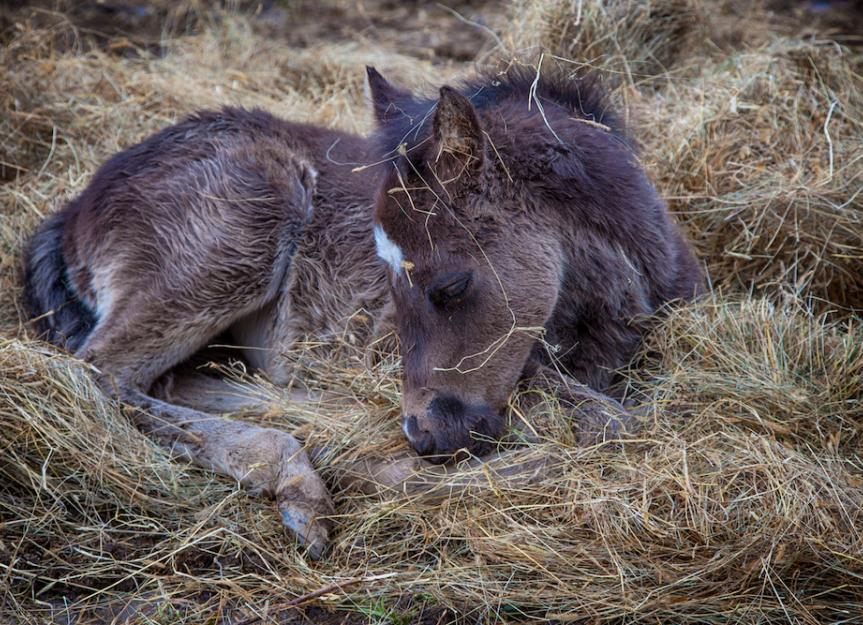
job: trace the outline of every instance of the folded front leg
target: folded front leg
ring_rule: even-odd
[[[557,397],[562,407],[572,415],[572,423],[580,444],[591,445],[605,441],[625,438],[635,432],[639,424],[634,414],[615,399],[601,392],[597,391],[550,367],[542,366],[534,374],[522,381],[527,388],[538,389]]]
[[[345,468],[339,482],[342,488],[367,495],[382,496],[404,495],[426,499],[446,498],[463,494],[468,491],[480,491],[490,488],[522,488],[547,476],[548,469],[546,458],[522,453],[523,450],[510,449],[493,452],[484,456],[471,458],[454,465],[433,464],[419,457],[414,452],[407,452],[383,459],[366,459],[355,462]]]

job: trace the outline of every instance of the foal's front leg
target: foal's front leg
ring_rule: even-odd
[[[635,415],[617,400],[601,392],[595,390],[548,366],[540,366],[532,375],[522,380],[522,384],[530,388],[542,390],[557,397],[564,405],[572,410],[574,428],[581,444],[590,445],[609,440],[624,438],[634,432],[639,425]]]
[[[334,508],[325,485],[311,464],[306,453],[298,441],[288,433],[276,429],[260,427],[243,421],[224,418],[161,401],[130,387],[118,389],[121,400],[142,410],[134,418],[138,427],[187,459],[213,471],[233,478],[253,494],[267,496],[275,499],[283,524],[291,530],[307,548],[310,557],[318,559],[328,543],[330,526],[326,517],[333,514]]]
[[[495,475],[514,484],[524,485],[543,478],[549,469],[544,460],[530,457],[521,457],[518,450],[496,451],[458,466],[432,464],[411,451],[384,459],[368,459],[356,462],[346,469],[339,482],[342,487],[369,495],[374,494],[396,493],[427,496],[440,495],[447,496],[468,488],[485,486],[488,478],[485,473],[476,474],[475,468],[483,464],[492,465]],[[638,425],[635,415],[615,399],[595,390],[549,367],[538,367],[536,371],[521,382],[530,388],[544,391],[558,398],[573,413],[573,425],[581,444],[588,445],[624,438],[634,432]]]

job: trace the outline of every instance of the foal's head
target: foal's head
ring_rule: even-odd
[[[378,255],[388,266],[403,361],[403,430],[416,452],[444,461],[460,448],[482,454],[501,433],[507,398],[527,368],[532,367],[532,356],[558,301],[565,264],[563,246],[567,225],[556,208],[538,199],[558,168],[572,158],[547,125],[549,115],[565,121],[566,110],[529,111],[527,90],[522,98],[516,86],[493,83],[456,90],[443,86],[437,100],[420,100],[391,86],[373,69],[369,67],[369,89],[379,124],[378,137],[383,147],[385,174],[375,202],[374,234]]]

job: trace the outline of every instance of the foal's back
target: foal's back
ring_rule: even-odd
[[[319,161],[328,146],[342,142],[353,158],[363,153],[357,138],[320,128],[287,122],[258,110],[226,109],[216,112],[201,112],[112,157],[99,169],[86,189],[45,223],[35,235],[26,256],[27,302],[39,335],[74,352],[81,348],[94,326],[109,315],[115,317],[159,303],[162,320],[169,321],[177,311],[198,309],[201,326],[216,323],[206,309],[232,306],[238,318],[274,298],[302,235],[314,216],[312,202],[321,168],[329,172],[333,164]]]

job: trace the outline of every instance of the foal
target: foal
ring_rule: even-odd
[[[97,171],[88,188],[40,226],[26,253],[26,299],[40,335],[96,365],[104,389],[136,408],[136,425],[189,459],[275,498],[284,523],[318,557],[328,539],[331,498],[298,442],[289,435],[165,401],[153,393],[156,380],[226,331],[243,350],[248,361],[280,384],[292,376],[285,353],[307,336],[322,340],[342,334],[347,320],[363,309],[374,319],[363,341],[396,327],[403,363],[403,431],[419,455],[443,462],[461,450],[482,455],[501,433],[506,399],[518,383],[546,370],[576,379],[566,386],[573,401],[584,402],[575,424],[586,439],[618,426],[626,411],[604,394],[638,345],[642,319],[669,300],[692,297],[702,280],[693,257],[641,167],[619,123],[594,81],[556,73],[537,76],[518,69],[440,90],[438,99],[425,99],[397,89],[370,67],[367,80],[379,129],[371,139],[281,120],[264,112],[235,109],[199,113],[112,157]],[[357,163],[377,163],[376,167],[353,170]]]

